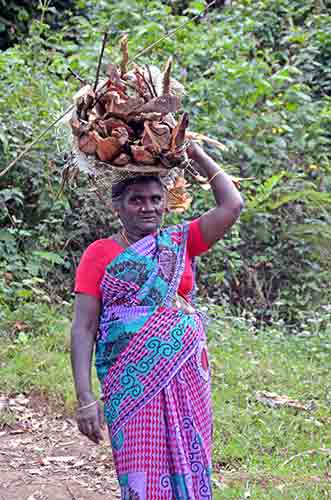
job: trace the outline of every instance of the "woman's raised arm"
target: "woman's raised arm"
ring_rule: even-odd
[[[226,174],[210,156],[205,153],[201,147],[194,143],[191,143],[188,149],[188,154],[189,158],[195,161],[195,165],[199,171],[200,174],[209,179],[216,203],[216,207],[210,210],[201,216],[201,230],[205,243],[209,246],[211,246],[223,237],[225,233],[237,220],[244,205],[241,195],[232,181],[229,175]]]

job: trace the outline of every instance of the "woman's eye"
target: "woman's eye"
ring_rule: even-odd
[[[154,197],[153,198],[153,203],[158,204],[161,202],[161,198],[160,196],[156,196]]]

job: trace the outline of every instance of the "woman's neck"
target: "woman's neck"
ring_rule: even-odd
[[[149,235],[151,235],[156,234],[159,228],[155,228],[155,230],[148,232],[140,232],[132,230],[128,230],[124,227],[122,227],[120,233],[123,237],[124,240],[131,245],[135,243],[145,237]]]

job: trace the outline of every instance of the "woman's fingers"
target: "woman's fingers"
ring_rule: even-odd
[[[91,423],[92,431],[92,440],[97,444],[99,444],[100,441],[103,441],[103,436],[101,432],[99,421],[100,420],[96,420]]]
[[[98,406],[96,404],[95,407],[88,408],[77,412],[77,421],[79,430],[83,434],[96,444],[103,440],[103,438],[100,427],[100,415],[101,413]]]

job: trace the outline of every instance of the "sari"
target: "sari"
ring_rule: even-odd
[[[101,284],[102,296],[102,309],[96,346],[96,365],[104,399],[105,417],[108,425],[114,460],[123,500],[196,500],[212,498],[210,475],[211,468],[212,415],[210,391],[210,375],[207,354],[203,315],[197,311],[187,314],[173,306],[184,268],[188,229],[187,223],[165,229],[156,234],[147,236],[130,246],[112,260],[107,267]]]

